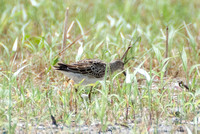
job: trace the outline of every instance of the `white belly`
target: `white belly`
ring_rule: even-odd
[[[81,85],[85,85],[89,84],[96,83],[96,81],[100,81],[104,79],[104,77],[101,78],[89,77],[88,76],[83,74],[73,73],[70,72],[60,71],[67,76],[67,77],[71,79],[77,84],[81,82],[82,81]]]

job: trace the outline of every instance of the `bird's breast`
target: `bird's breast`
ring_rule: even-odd
[[[89,84],[96,83],[96,81],[100,81],[104,79],[104,77],[100,78],[96,78],[89,75],[84,74],[74,73],[62,71],[62,73],[66,75],[67,77],[71,79],[77,84],[81,82],[82,82],[81,85],[85,85]]]

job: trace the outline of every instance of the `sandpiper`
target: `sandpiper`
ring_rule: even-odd
[[[69,64],[58,63],[58,66],[54,66],[56,70],[60,71],[66,75],[67,77],[71,79],[77,84],[81,82],[81,85],[86,85],[94,83],[97,81],[100,81],[104,79],[106,70],[106,65],[107,67],[107,73],[108,75],[113,73],[118,70],[124,71],[123,72],[123,74],[126,75],[125,71],[124,70],[124,62],[121,60],[116,60],[109,63],[108,64],[100,60],[96,60],[82,60],[75,63]]]

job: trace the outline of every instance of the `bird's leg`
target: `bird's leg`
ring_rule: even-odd
[[[77,97],[78,89],[76,87],[75,89],[76,94],[75,99],[75,114],[77,114]]]
[[[70,94],[69,103],[70,111],[72,111],[72,106],[73,108],[72,104],[73,106],[73,88],[71,88]]]
[[[91,102],[91,97],[93,86],[91,86],[90,91],[88,96],[89,98],[90,104]]]
[[[70,94],[69,103],[69,107],[70,111],[73,111],[73,105],[75,102],[75,108],[76,106],[76,99],[74,103],[73,97],[74,99],[74,94],[73,93],[75,89],[76,93],[78,91],[76,86],[74,86],[74,82],[72,80],[71,82],[69,78],[68,80],[68,83],[70,83],[70,89],[71,87]]]

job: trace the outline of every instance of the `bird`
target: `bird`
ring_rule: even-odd
[[[106,74],[106,70],[108,75],[107,76],[119,70],[123,71],[123,73],[126,77],[126,73],[124,70],[124,62],[121,60],[115,60],[109,63],[106,63],[100,60],[96,59],[85,59],[87,60],[83,60],[70,64],[58,63],[58,66],[54,66],[54,69],[59,71],[66,75],[68,78],[73,80],[75,84],[86,85],[93,84],[97,82],[95,81],[100,81],[104,80]],[[88,95],[88,97],[91,104],[91,96],[93,87],[92,85]],[[77,113],[77,104],[75,99],[75,113]],[[75,88],[76,94],[78,90]]]
[[[57,70],[61,72],[66,75],[69,79],[71,79],[77,84],[86,85],[96,83],[96,81],[100,81],[104,80],[106,72],[106,65],[107,67],[107,74],[109,75],[117,71],[118,70],[123,71],[123,73],[126,77],[126,73],[124,70],[124,62],[121,60],[115,60],[109,63],[106,63],[100,60],[96,59],[88,59],[84,60],[81,60],[77,62],[70,64],[58,63],[58,66],[54,66],[55,70]]]

